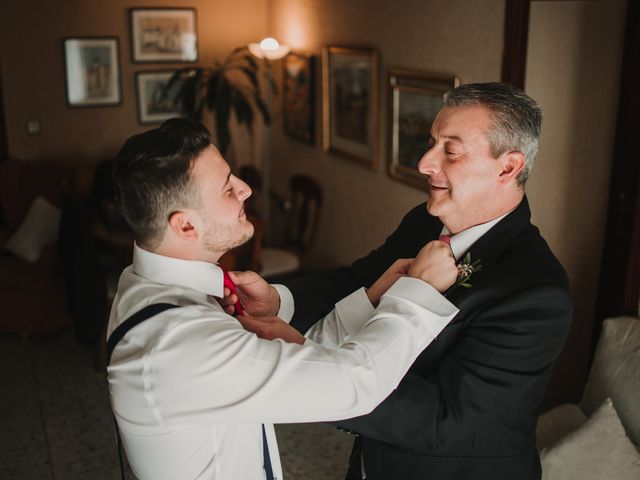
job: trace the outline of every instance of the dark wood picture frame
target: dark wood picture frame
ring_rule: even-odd
[[[195,8],[170,8],[160,7],[150,8],[129,8],[131,45],[131,55],[133,63],[195,63],[198,58],[197,21],[197,12]]]
[[[291,137],[314,145],[315,135],[315,56],[308,54],[296,52],[291,52],[282,61],[283,73],[283,126],[285,133]]]
[[[323,49],[323,149],[327,152],[333,153],[356,162],[371,169],[376,169],[378,161],[378,75],[379,54],[377,50],[372,48],[357,48],[329,46]]]
[[[166,84],[175,72],[171,70],[146,70],[137,72],[135,78],[136,100],[138,116],[138,120],[141,125],[146,125],[159,124],[170,118],[183,116],[180,102],[176,100],[176,96],[182,86],[184,80],[175,82],[169,91],[166,90]]]
[[[119,53],[119,38],[114,36],[94,37],[67,37],[63,39],[63,49],[65,69],[66,99],[68,107],[74,108],[119,106],[122,102],[122,95]]]
[[[388,173],[393,178],[407,184],[425,190],[429,190],[425,176],[419,173],[417,169],[417,163],[427,150],[429,133],[432,124],[437,114],[442,107],[445,93],[459,85],[459,77],[451,75],[400,69],[390,69],[388,76],[389,89],[388,93],[389,115],[388,127],[389,165]]]

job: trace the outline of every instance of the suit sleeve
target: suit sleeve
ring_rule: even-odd
[[[447,352],[438,364],[437,370],[424,376],[413,373],[407,374],[393,393],[369,415],[334,423],[340,427],[418,454],[434,454],[455,445],[470,429],[479,430],[486,424],[498,425],[518,417],[519,413],[512,416],[512,411],[535,411],[542,397],[553,363],[561,349],[568,331],[571,307],[568,291],[556,286],[544,286],[522,292],[507,299],[478,315],[468,324],[452,349]]]
[[[306,275],[284,283],[289,288],[295,300],[295,311],[291,324],[302,333],[306,332],[312,325],[325,316],[332,310],[337,302],[361,287],[370,287],[386,270],[394,261],[400,258],[410,258],[416,255],[417,251],[416,245],[422,246],[425,242],[421,235],[425,230],[422,224],[427,218],[425,205],[421,204],[410,211],[403,219],[398,227],[385,241],[382,245],[365,256],[357,260],[351,266],[329,271]]]

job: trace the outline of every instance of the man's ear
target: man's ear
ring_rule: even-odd
[[[170,214],[169,221],[169,225],[172,231],[179,237],[185,240],[196,240],[198,237],[198,231],[193,217],[193,213],[188,211],[177,211]]]
[[[516,179],[517,175],[521,172],[525,165],[525,157],[521,152],[513,151],[502,155],[499,159],[502,168],[499,175],[499,182],[502,184],[506,184]]]

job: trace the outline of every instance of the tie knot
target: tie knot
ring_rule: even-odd
[[[238,299],[234,305],[235,309],[234,311],[234,315],[240,315],[244,314],[244,309],[241,304],[238,297],[235,283],[233,281],[226,270],[222,268],[223,276],[223,283],[224,287],[228,288],[231,294],[235,294]]]
[[[451,235],[444,235],[444,234],[439,236],[439,240],[445,243],[450,246],[451,242]]]

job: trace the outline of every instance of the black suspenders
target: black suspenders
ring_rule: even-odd
[[[126,334],[130,330],[144,321],[166,310],[178,307],[178,305],[163,303],[159,303],[149,305],[132,315],[119,325],[111,334],[107,342],[107,360],[106,365],[108,366],[111,360],[112,354],[117,344]],[[115,421],[117,437],[117,446],[120,466],[121,478],[125,480],[124,464],[122,450],[122,444],[117,423]]]
[[[132,315],[119,325],[111,334],[107,342],[107,367],[109,364],[115,347],[120,340],[133,328],[144,321],[156,315],[169,309],[178,307],[178,305],[163,303],[158,303],[149,305],[141,310]],[[267,480],[274,479],[264,424],[262,426],[264,466]],[[122,444],[117,423],[115,421],[117,437],[117,444],[121,475],[122,480],[125,480],[124,464],[122,450]]]

